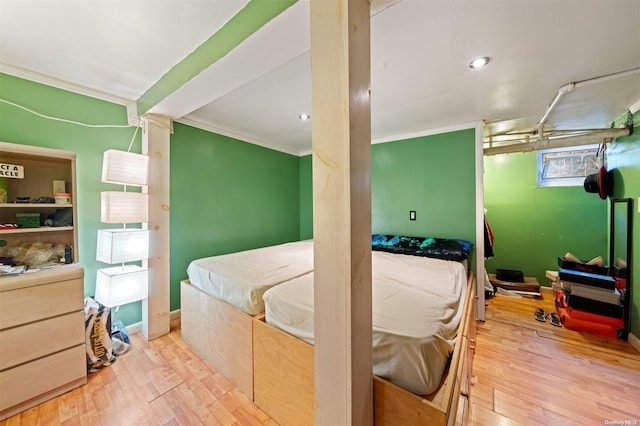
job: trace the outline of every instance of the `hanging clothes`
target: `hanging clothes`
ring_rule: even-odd
[[[484,237],[485,259],[490,258],[494,256],[493,243],[494,245],[494,235],[492,230],[487,219],[486,214],[484,217]]]

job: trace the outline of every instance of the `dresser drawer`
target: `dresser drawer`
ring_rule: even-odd
[[[72,382],[81,382],[86,383],[86,353],[84,345],[80,345],[61,352],[0,372],[0,411],[1,412],[9,408],[48,393]]]
[[[84,317],[84,311],[79,311],[67,314],[44,321],[32,323],[0,331],[0,371],[47,355],[79,344],[83,344],[85,340]]]
[[[84,300],[84,285],[82,277],[64,281],[49,283],[0,292],[0,330],[35,321],[76,311],[83,310]]]

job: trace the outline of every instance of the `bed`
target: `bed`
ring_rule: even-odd
[[[248,397],[253,399],[253,316],[264,311],[263,293],[274,285],[308,273],[313,269],[313,240],[307,240],[193,260],[187,269],[188,279],[181,282],[181,327],[182,339],[226,377]]]
[[[462,314],[466,290],[466,271],[461,263],[436,259],[373,251],[372,256],[372,266],[373,354],[374,374],[417,394],[430,394],[436,389],[440,382],[455,342],[455,338]],[[314,287],[313,272],[271,288],[264,294],[266,323],[295,336],[310,344],[314,343]]]
[[[473,277],[461,263],[412,255],[425,242],[421,239],[404,244],[386,235],[383,242],[396,241],[376,247],[376,235],[372,246],[380,251],[372,251],[374,400],[376,424],[452,424],[457,419],[464,419],[466,411],[471,358],[475,337]],[[254,318],[254,399],[256,404],[280,424],[311,424],[314,418],[313,359],[313,272],[277,285],[264,293],[266,315]]]

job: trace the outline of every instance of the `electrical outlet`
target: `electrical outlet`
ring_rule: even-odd
[[[416,211],[410,211],[409,215],[409,219],[412,221],[415,221],[416,219]]]

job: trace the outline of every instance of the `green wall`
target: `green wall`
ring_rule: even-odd
[[[312,175],[312,155],[308,155],[299,158],[299,173],[300,183],[299,187],[300,193],[300,238],[301,240],[313,238],[313,198]]]
[[[300,235],[299,214],[299,180],[298,157],[243,142],[177,123],[171,139],[170,165],[171,181],[171,298],[172,310],[179,308],[179,281],[185,279],[187,266],[192,259],[298,240]]]
[[[194,258],[295,240],[300,236],[299,213],[298,158],[292,156],[175,123],[175,132],[171,137],[171,189],[171,261],[170,278],[171,291],[170,310],[180,308],[179,281],[185,278],[188,262]],[[109,266],[95,261],[97,229],[115,227],[100,223],[100,192],[120,187],[101,183],[102,154],[108,148],[127,150],[135,128],[90,128],[45,119],[0,102],[0,141],[74,151],[77,156],[77,194],[73,194],[78,204],[79,258],[85,270],[85,295],[94,295],[96,270]],[[3,74],[0,74],[0,98],[22,105],[43,114],[85,123],[127,125],[127,112],[125,107]],[[120,317],[127,325],[141,320],[141,305],[139,301],[121,308]],[[131,151],[141,153],[141,140],[139,131]]]
[[[545,270],[558,270],[558,257],[570,252],[582,259],[591,259],[597,256],[608,257],[607,234],[607,215],[608,203],[600,199],[597,194],[587,193],[582,186],[574,187],[537,187],[537,152],[528,152],[485,157],[484,189],[487,218],[495,236],[494,247],[495,256],[486,262],[487,269],[491,274],[497,268],[522,270],[526,276],[536,277],[541,284],[546,285]]]
[[[454,132],[372,145],[372,232],[416,236],[450,237],[475,241],[475,129]],[[313,235],[311,156],[300,157],[300,238],[309,238]],[[409,220],[409,210],[415,210],[417,214],[415,222]]]
[[[48,120],[4,103],[0,103],[0,141],[72,151],[76,152],[77,194],[71,194],[76,200],[78,208],[78,240],[80,261],[85,271],[85,296],[93,295],[95,290],[95,278],[97,269],[110,266],[95,260],[97,233],[97,229],[114,227],[100,223],[100,192],[119,188],[113,185],[101,183],[102,153],[109,148],[127,150],[136,128],[90,128],[68,123]],[[3,74],[0,74],[0,98],[16,103],[42,114],[90,124],[127,125],[127,112],[125,107]],[[120,310],[120,318],[127,323],[139,321],[141,316],[139,303],[125,306]],[[131,151],[141,152],[140,131]]]
[[[389,143],[372,145],[372,233],[458,238],[475,242],[475,129],[468,129],[443,134],[421,137]],[[416,210],[416,221],[409,221],[409,210]]]
[[[615,143],[611,144],[607,150],[608,158],[608,169],[613,177],[613,198],[631,198],[633,207],[632,222],[632,279],[631,331],[636,338],[640,338],[640,214],[638,214],[638,197],[640,197],[640,111],[634,115],[634,129],[633,134],[627,137],[617,139]]]

